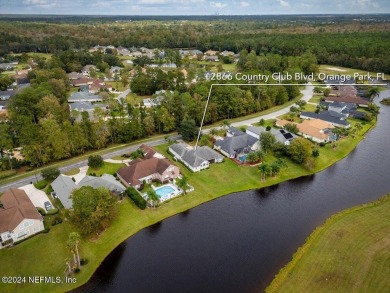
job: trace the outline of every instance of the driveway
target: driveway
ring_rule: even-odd
[[[45,210],[44,202],[48,201],[51,202],[45,192],[36,188],[35,187],[33,184],[29,184],[18,188],[24,190],[34,205],[36,207],[40,207],[44,209]]]
[[[64,175],[71,178],[73,178],[75,179],[75,183],[78,184],[86,175],[87,171],[89,167],[88,166],[84,166],[79,168],[80,170],[81,171],[77,174],[69,176],[67,175]]]

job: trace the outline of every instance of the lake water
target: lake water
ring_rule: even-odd
[[[390,192],[390,107],[382,106],[377,127],[368,133],[366,137],[349,156],[331,167],[315,175],[287,182],[268,188],[237,193],[223,197],[167,219],[158,224],[140,231],[116,248],[106,259],[88,283],[74,292],[241,292],[261,292],[272,280],[275,275],[291,258],[293,254],[311,232],[327,218],[341,210],[374,200]],[[390,90],[381,93],[381,97],[390,97]]]

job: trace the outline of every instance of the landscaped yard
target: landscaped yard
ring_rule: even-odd
[[[93,173],[97,175],[95,176],[100,176],[103,174],[108,174],[112,175],[118,171],[121,167],[125,166],[125,164],[121,164],[104,162],[102,167],[97,169],[89,168],[88,167],[87,174],[89,174]]]
[[[315,103],[319,104],[321,100],[322,97],[323,99],[323,96],[321,95],[313,95],[313,96],[309,101],[309,102],[314,103]]]
[[[361,136],[355,139],[350,138],[340,141],[335,150],[329,145],[320,148],[320,155],[317,159],[317,167],[311,172],[287,160],[288,168],[282,170],[279,176],[272,178],[267,178],[265,182],[260,182],[260,176],[256,167],[240,166],[227,158],[222,164],[213,164],[209,169],[196,173],[192,173],[178,162],[174,162],[188,178],[188,183],[194,187],[195,191],[168,202],[155,209],[140,210],[126,197],[120,205],[118,217],[110,227],[97,239],[83,241],[80,246],[81,256],[87,258],[89,262],[76,276],[77,284],[48,284],[0,285],[0,291],[13,292],[20,290],[31,292],[64,292],[81,285],[87,281],[102,261],[116,246],[141,229],[158,222],[168,217],[184,211],[203,203],[234,192],[268,186],[290,179],[310,174],[322,170],[347,155],[357,144],[363,138],[364,134],[375,122],[366,124],[360,132]],[[54,226],[48,234],[42,234],[32,238],[10,249],[0,250],[0,257],[1,261],[0,272],[1,276],[29,275],[46,275],[63,276],[65,269],[65,259],[70,258],[71,254],[66,248],[66,243],[69,233],[74,230],[69,223],[63,223],[58,226]],[[92,172],[100,174],[106,172],[111,174],[123,165],[106,163],[103,168]],[[154,148],[170,158],[167,152],[168,145],[162,145]],[[266,162],[271,162],[275,159],[267,157]],[[21,260],[15,267],[15,259]],[[233,179],[232,174],[240,174]]]
[[[307,104],[303,107],[303,111],[310,112],[315,112],[316,108],[317,109],[316,105],[311,104]]]
[[[72,169],[62,174],[69,176],[75,175],[79,173],[80,171],[80,169],[79,168],[76,168]]]
[[[336,215],[327,220],[324,225],[316,229],[294,256],[292,261],[278,274],[266,291],[267,292],[390,292],[390,223],[389,219],[390,209],[390,194],[375,202],[347,210]]]

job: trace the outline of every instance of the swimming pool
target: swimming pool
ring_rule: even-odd
[[[243,163],[245,163],[246,162],[247,154],[239,156],[239,160]]]
[[[167,184],[160,187],[156,188],[155,187],[155,192],[162,202],[163,201],[167,200],[180,194],[181,192],[177,187],[172,184]]]

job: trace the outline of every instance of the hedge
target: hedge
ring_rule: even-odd
[[[135,204],[138,207],[142,210],[143,210],[146,208],[147,204],[146,200],[132,187],[130,187],[126,189],[126,193]]]

